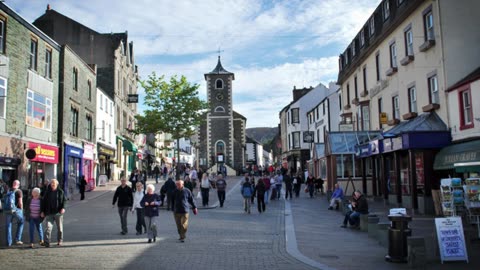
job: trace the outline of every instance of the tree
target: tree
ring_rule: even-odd
[[[149,134],[166,133],[171,134],[172,138],[176,140],[177,148],[177,163],[179,160],[180,155],[179,142],[179,138],[188,138],[195,134],[195,128],[198,128],[203,120],[205,112],[208,107],[208,103],[198,98],[198,91],[199,85],[189,83],[183,74],[178,80],[178,76],[172,76],[168,82],[163,75],[159,77],[154,72],[144,81],[139,81],[144,90],[146,95],[144,101],[145,109],[142,115],[136,115],[137,124],[134,133],[139,134]],[[177,165],[177,176],[180,171]]]

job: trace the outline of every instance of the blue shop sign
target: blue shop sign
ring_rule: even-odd
[[[360,145],[356,145],[356,156],[361,157],[366,157],[370,156],[372,151],[371,150],[371,145],[369,144],[364,144]]]
[[[371,150],[371,154],[374,155],[379,154],[384,152],[383,149],[383,145],[379,140],[375,140],[370,142],[369,143]]]
[[[65,154],[66,156],[70,156],[80,158],[84,157],[83,156],[83,149],[79,148],[66,144],[65,147]]]

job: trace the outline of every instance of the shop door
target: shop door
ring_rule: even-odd
[[[80,173],[80,160],[79,158],[71,157],[70,155],[69,159],[68,176],[68,190],[71,196],[72,195],[78,192],[78,188]]]

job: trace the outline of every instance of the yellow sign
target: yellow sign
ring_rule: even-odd
[[[388,118],[387,113],[383,112],[381,112],[380,115],[380,124],[387,124],[388,120]]]

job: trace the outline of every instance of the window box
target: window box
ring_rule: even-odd
[[[359,104],[359,99],[358,98],[354,98],[352,101],[352,104],[357,105]]]
[[[419,115],[415,112],[411,112],[407,113],[403,115],[402,116],[403,120],[409,120],[414,118],[418,116]]]
[[[400,120],[398,119],[393,119],[391,120],[390,120],[386,123],[390,126],[393,126],[399,124],[400,122]]]
[[[435,46],[435,40],[426,40],[419,48],[420,52],[424,52],[428,50],[434,46]]]
[[[360,94],[361,97],[365,97],[368,96],[369,93],[366,89],[364,92],[363,90]]]
[[[441,105],[433,103],[435,104],[429,104],[425,106],[422,107],[422,111],[425,112],[431,112],[436,110],[440,108],[440,106]]]
[[[398,68],[396,67],[393,67],[389,68],[386,72],[386,76],[391,76],[397,72],[398,70]]]
[[[414,61],[414,57],[413,55],[409,55],[405,57],[400,60],[401,65],[404,66],[405,66]]]
[[[349,110],[351,108],[350,104],[348,104],[344,106],[343,109],[345,110]]]

